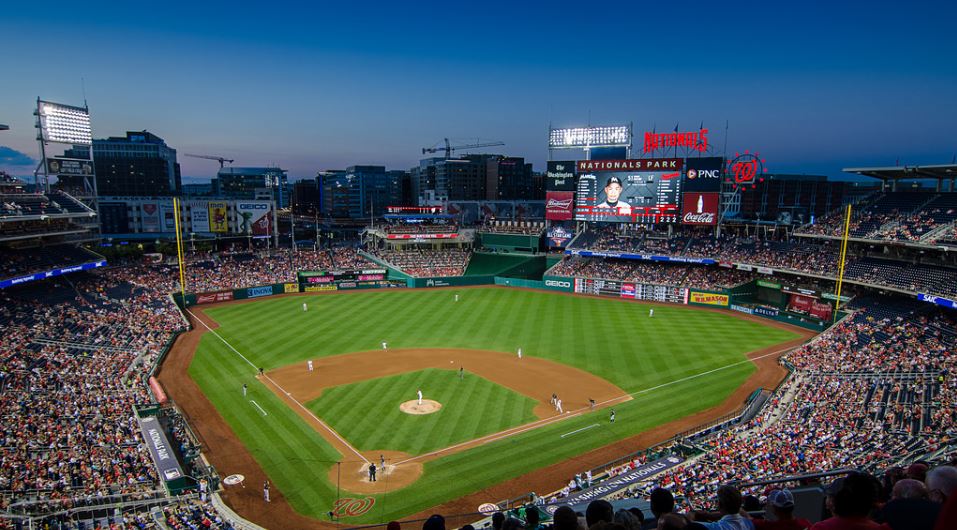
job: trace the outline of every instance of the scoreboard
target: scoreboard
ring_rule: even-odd
[[[681,195],[683,159],[632,159],[624,160],[578,161],[577,171],[579,175],[574,214],[575,220],[588,221],[636,223],[676,223],[680,217],[679,203]]]
[[[646,284],[624,281],[600,279],[576,278],[574,284],[574,291],[577,293],[619,298],[686,304],[687,296],[687,288],[653,284]]]

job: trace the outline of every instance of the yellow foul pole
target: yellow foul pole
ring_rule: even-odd
[[[841,296],[844,272],[845,271],[846,255],[849,233],[849,228],[852,208],[850,204],[847,207],[845,221],[844,232],[841,245],[839,265],[839,275],[837,285],[837,298],[834,313],[833,320],[836,321],[841,302]]]
[[[176,245],[180,279],[182,302],[185,306],[186,302],[185,295],[185,278],[184,269],[185,265],[184,261],[182,241],[182,232],[180,228],[180,208],[178,199],[174,197],[173,199],[174,213],[174,222],[176,233]]]

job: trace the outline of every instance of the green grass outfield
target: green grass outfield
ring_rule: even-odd
[[[294,508],[305,515],[323,518],[335,499],[336,485],[325,479],[334,462],[355,457],[339,454],[289,408],[254,378],[256,366],[270,369],[311,358],[380,348],[384,339],[391,348],[447,347],[513,352],[522,346],[524,355],[543,357],[594,373],[633,394],[634,399],[617,407],[617,423],[609,425],[606,411],[599,410],[425,463],[425,475],[410,487],[376,496],[376,505],[364,516],[348,519],[348,523],[383,522],[417,512],[721,403],[755,369],[743,354],[796,338],[797,334],[720,312],[703,311],[681,305],[655,306],[655,318],[648,318],[648,306],[639,302],[585,297],[542,291],[486,288],[459,290],[385,290],[266,299],[212,309],[206,312],[222,326],[216,331],[232,348],[211,332],[204,335],[189,372]],[[600,426],[564,438],[560,435],[596,423]],[[269,413],[265,417],[247,400],[254,399]],[[242,383],[249,384],[249,398],[242,398]],[[309,303],[308,313],[300,309],[304,301]],[[456,291],[461,301],[452,302]]]
[[[426,369],[414,372],[335,387],[324,391],[321,397],[306,404],[319,418],[324,418],[329,425],[359,450],[394,450],[416,455],[505,430],[537,419],[533,411],[536,401],[476,375],[467,373],[461,381],[456,370]],[[413,399],[410,392],[418,388],[426,389],[424,398],[437,400],[443,408],[429,415],[411,416],[400,411],[397,404]]]

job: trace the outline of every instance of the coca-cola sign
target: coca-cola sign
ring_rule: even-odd
[[[720,193],[689,192],[683,193],[682,206],[682,223],[694,225],[714,225],[717,223]]]
[[[546,193],[546,219],[551,220],[571,220],[573,217],[573,206],[574,192],[566,191],[550,191]]]

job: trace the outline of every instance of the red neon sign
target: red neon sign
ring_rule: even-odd
[[[751,187],[752,189],[756,187],[757,183],[763,182],[763,175],[768,172],[764,165],[766,161],[760,157],[758,153],[750,153],[746,150],[744,154],[735,153],[735,158],[729,161],[727,167],[727,173],[732,176],[725,181],[732,183],[736,189]]]
[[[663,133],[645,132],[644,139],[644,152],[651,152],[661,148],[674,147],[686,147],[701,152],[707,151],[708,146],[707,139],[708,129],[701,129],[696,132],[679,132]]]

